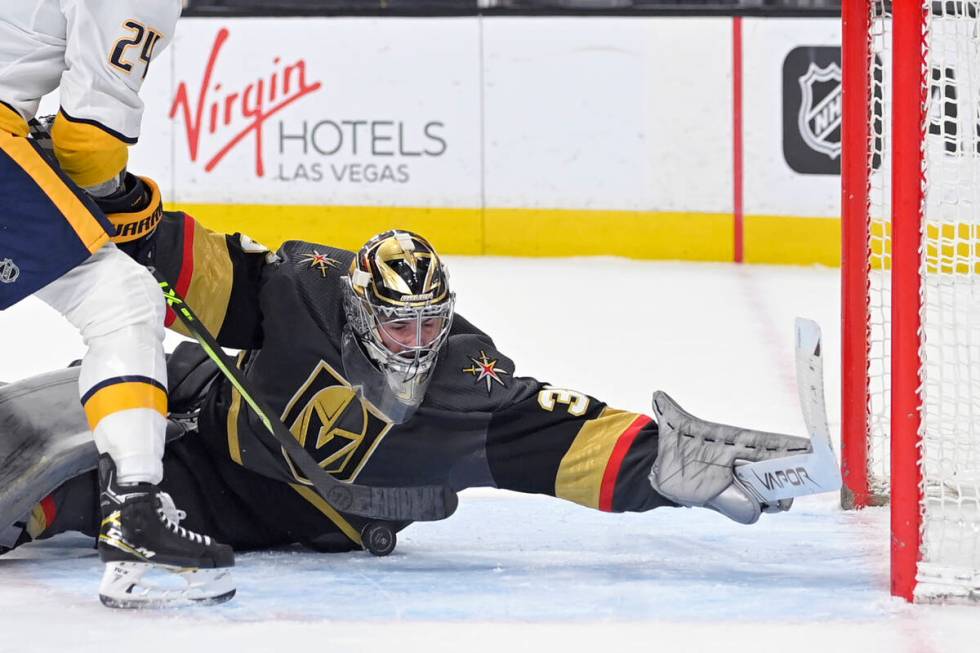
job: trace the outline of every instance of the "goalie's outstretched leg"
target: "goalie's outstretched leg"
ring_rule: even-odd
[[[177,509],[169,495],[148,482],[122,486],[116,482],[115,467],[109,455],[102,455],[99,462],[102,518],[98,542],[98,550],[106,568],[100,587],[100,599],[106,606],[119,608],[164,607],[194,603],[220,603],[230,599],[236,594],[230,570],[235,565],[232,548],[180,526],[179,522],[186,515]]]

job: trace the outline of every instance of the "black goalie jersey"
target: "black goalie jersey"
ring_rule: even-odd
[[[605,511],[640,511],[671,503],[652,490],[647,478],[656,450],[657,427],[649,417],[612,408],[597,399],[573,390],[552,388],[531,377],[520,376],[514,362],[498,351],[489,336],[457,314],[422,406],[405,424],[393,424],[379,409],[359,397],[345,378],[339,346],[345,321],[341,285],[354,253],[301,241],[288,242],[274,255],[241,236],[210,233],[185,214],[170,213],[137,257],[163,271],[223,346],[243,350],[237,360],[256,393],[272,408],[319,465],[340,480],[385,486],[447,484],[456,489],[487,486],[554,496]],[[328,551],[359,547],[362,519],[334,511],[315,492],[229,382],[220,376],[208,391],[200,413],[198,430],[167,446],[163,487],[188,514],[188,527],[210,534],[240,550],[299,542]],[[167,325],[181,330],[170,314]]]

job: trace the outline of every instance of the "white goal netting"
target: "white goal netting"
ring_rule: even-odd
[[[921,336],[922,454],[923,487],[922,558],[917,571],[916,600],[980,599],[980,283],[980,61],[980,0],[926,3],[929,12],[927,38],[928,119],[925,131],[924,164],[926,201],[920,268],[922,276]],[[887,497],[889,489],[891,265],[891,78],[892,40],[891,3],[874,2],[872,19],[870,76],[872,80],[870,206],[870,272],[869,411],[870,415],[869,468],[873,493]]]

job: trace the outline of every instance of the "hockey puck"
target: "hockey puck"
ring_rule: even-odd
[[[362,530],[361,534],[363,546],[372,554],[376,556],[381,557],[389,555],[395,548],[397,540],[395,532],[390,526],[382,522],[369,522]]]

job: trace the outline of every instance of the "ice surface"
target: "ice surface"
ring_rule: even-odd
[[[764,517],[757,526],[743,527],[705,510],[665,509],[638,515],[607,515],[549,498],[481,490],[464,493],[459,512],[446,522],[416,525],[401,534],[397,552],[381,560],[365,554],[322,555],[291,549],[241,555],[235,570],[240,594],[226,606],[124,614],[101,607],[96,596],[101,567],[88,539],[73,535],[25,547],[0,559],[0,652],[128,650],[132,651],[449,651],[767,651],[955,653],[980,650],[980,610],[966,607],[909,606],[888,596],[888,512],[878,509],[844,514],[832,494],[799,499],[791,513]],[[648,262],[613,259],[538,259],[450,258],[459,311],[490,333],[523,373],[598,396],[617,407],[647,412],[650,392],[663,388],[692,413],[707,419],[799,434],[803,429],[793,376],[793,318],[801,314],[823,325],[831,431],[839,431],[839,274],[830,269]],[[64,364],[83,352],[73,329],[45,307],[29,300],[0,315],[0,378],[13,379]]]

